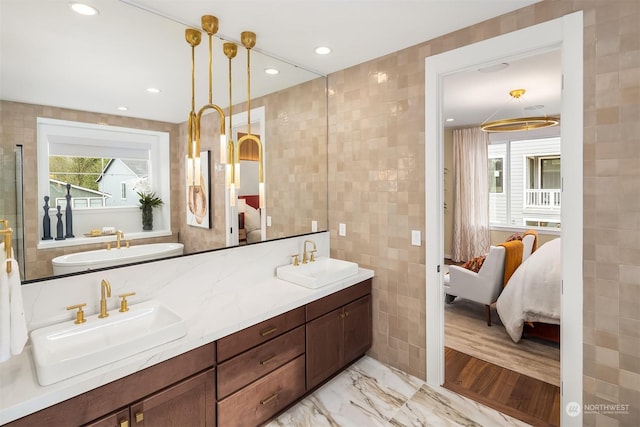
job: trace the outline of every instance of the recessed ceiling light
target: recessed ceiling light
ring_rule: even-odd
[[[75,3],[69,3],[69,7],[74,11],[79,14],[87,16],[93,16],[98,14],[99,13],[97,9],[89,5],[81,3],[77,3],[73,2]]]
[[[268,68],[264,70],[265,73],[271,75],[275,75],[279,74],[279,70],[278,70],[274,68]]]
[[[510,65],[507,63],[500,63],[488,66],[479,68],[478,71],[482,73],[491,73],[500,71],[508,67]]]
[[[116,108],[120,111],[127,111],[128,109],[128,107],[124,106],[119,106]]]
[[[148,88],[147,89],[148,92],[156,94],[156,93],[160,93],[161,91],[162,90],[152,87]]]
[[[315,49],[315,52],[320,55],[326,55],[330,53],[331,53],[331,49],[328,47],[324,46],[320,46]]]
[[[452,122],[456,119],[452,118],[448,118],[447,117],[446,122]]]

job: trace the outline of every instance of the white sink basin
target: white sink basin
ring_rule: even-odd
[[[98,314],[86,317],[86,322],[78,325],[71,321],[45,327],[32,332],[33,353],[39,383],[44,386],[125,358],[148,349],[184,336],[187,330],[185,321],[172,311],[157,301],[152,301],[131,305],[129,311],[122,313],[117,310],[110,311],[108,318],[98,318]]]
[[[320,257],[316,261],[296,266],[291,264],[277,268],[276,272],[277,278],[305,287],[315,289],[357,274],[359,270],[357,263],[336,259],[324,257]]]

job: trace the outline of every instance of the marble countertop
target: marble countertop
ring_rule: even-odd
[[[373,271],[361,268],[358,274],[319,289],[308,289],[273,277],[250,284],[226,283],[204,284],[193,289],[188,286],[174,286],[162,289],[153,296],[186,320],[188,329],[187,334],[179,339],[45,387],[39,385],[30,347],[25,348],[22,354],[0,365],[0,424],[4,424],[164,361],[243,329],[373,277]],[[132,306],[137,301],[131,300]]]

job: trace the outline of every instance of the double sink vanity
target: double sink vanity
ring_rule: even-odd
[[[97,314],[82,316],[33,330],[31,334],[32,347],[2,370],[2,402],[0,422],[12,426],[43,425],[139,426],[150,425],[251,426],[262,424],[293,404],[364,354],[370,348],[372,337],[371,270],[359,268],[356,264],[323,256],[307,258],[305,249],[304,262],[279,266],[266,277],[248,277],[216,280],[200,286],[207,291],[199,294],[197,285],[188,290],[182,274],[150,293],[144,289],[134,290],[140,295],[154,297],[140,302],[132,295],[129,304],[121,303],[102,318]],[[277,252],[280,260],[293,244],[281,241],[242,248],[244,257],[260,259],[260,253]],[[201,268],[212,268],[221,263],[236,263],[235,248],[220,252]],[[156,263],[182,263],[179,259]],[[294,239],[293,245],[298,246],[302,239]]]

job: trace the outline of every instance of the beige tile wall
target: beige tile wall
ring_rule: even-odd
[[[584,12],[584,389],[584,404],[617,403],[630,405],[628,413],[616,414],[588,413],[584,418],[585,425],[640,425],[640,317],[637,308],[640,301],[640,88],[640,2],[607,0],[573,1],[546,0],[539,3],[372,61],[330,75],[329,86],[329,185],[330,189],[329,218],[332,237],[332,256],[353,260],[376,271],[374,283],[374,342],[371,355],[419,377],[425,378],[425,332],[424,249],[410,246],[410,229],[424,229],[424,57],[429,56],[552,19],[580,10]],[[340,222],[347,223],[347,237],[338,237],[337,229]]]

